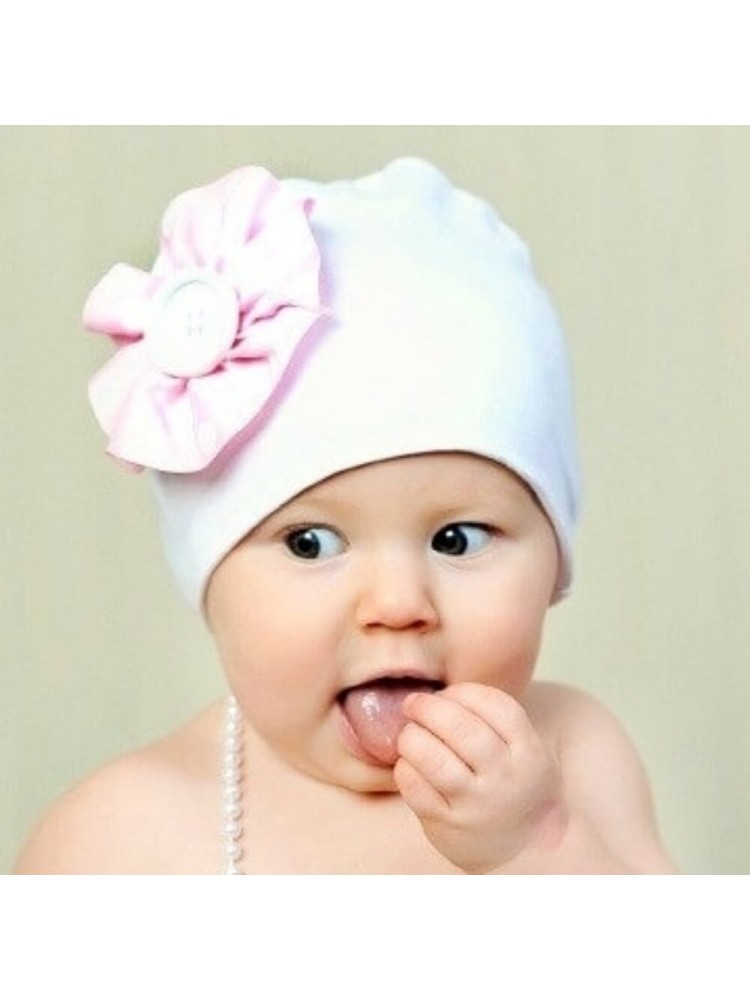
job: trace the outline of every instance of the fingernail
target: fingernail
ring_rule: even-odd
[[[402,704],[402,709],[407,710],[413,703],[415,699],[419,697],[419,694],[415,692],[411,692],[404,697]]]

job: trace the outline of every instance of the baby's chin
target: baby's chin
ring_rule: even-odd
[[[341,787],[360,794],[394,794],[398,792],[393,772],[393,766],[375,765],[353,758],[344,762],[333,777],[333,782]]]
[[[298,769],[304,771],[310,776],[330,786],[361,795],[393,795],[398,793],[392,766],[365,762],[350,754],[344,753],[338,760],[325,762],[321,767],[310,766],[310,761],[298,762]]]

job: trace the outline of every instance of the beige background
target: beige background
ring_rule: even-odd
[[[0,129],[0,445],[1,451],[0,870],[7,870],[32,822],[64,788],[105,759],[162,733],[223,689],[201,622],[182,605],[162,564],[146,480],[122,472],[108,459],[85,397],[85,381],[110,351],[79,325],[80,308],[91,285],[118,259],[148,267],[154,255],[157,221],[170,196],[244,163],[258,162],[283,175],[350,176],[376,169],[391,157],[408,153],[430,157],[459,183],[489,198],[530,243],[568,330],[575,370],[587,503],[579,541],[577,586],[571,599],[552,612],[539,674],[579,684],[604,700],[625,722],[650,771],[665,840],[685,872],[750,874],[750,670],[750,531],[750,392],[750,129],[746,127],[534,127],[477,126],[201,127],[45,127]]]

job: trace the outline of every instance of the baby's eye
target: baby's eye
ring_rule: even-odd
[[[328,559],[339,554],[345,549],[345,543],[339,534],[333,529],[319,526],[310,526],[289,531],[285,536],[284,541],[290,552],[298,558],[308,560]]]
[[[433,537],[431,541],[431,546],[434,551],[451,556],[471,555],[485,547],[494,535],[491,528],[476,524],[466,523],[456,523],[447,525],[439,530]]]

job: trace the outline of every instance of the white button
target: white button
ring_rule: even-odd
[[[178,377],[192,377],[205,374],[213,370],[227,354],[236,337],[239,323],[239,306],[235,289],[218,274],[204,271],[183,271],[166,281],[154,298],[152,315],[144,333],[155,363],[164,373]]]

